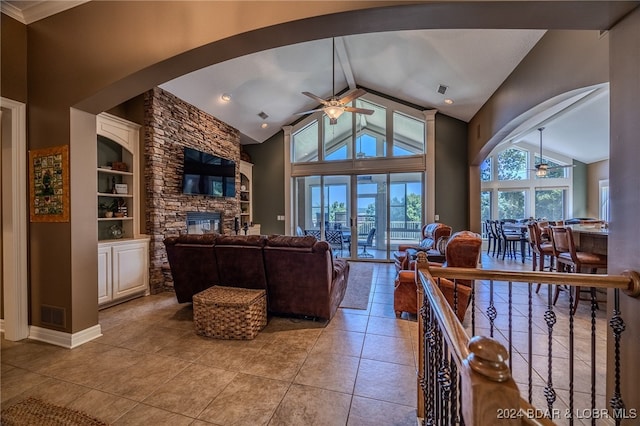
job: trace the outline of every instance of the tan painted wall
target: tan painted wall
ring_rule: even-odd
[[[587,165],[587,176],[588,182],[587,187],[588,191],[587,196],[587,216],[590,217],[600,218],[599,209],[599,181],[609,179],[609,160],[605,160]]]
[[[2,65],[2,70],[0,74],[0,95],[6,98],[25,103],[27,100],[27,33],[26,26],[7,16],[2,14],[0,18],[0,62]]]

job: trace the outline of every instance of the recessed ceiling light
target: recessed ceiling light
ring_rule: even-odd
[[[455,102],[451,99],[448,98],[443,101],[448,105],[450,105],[454,103]]]
[[[268,123],[264,122],[261,124],[261,128],[265,129],[266,128],[268,127]]]
[[[221,99],[225,102],[229,102],[231,99],[231,95],[227,93],[225,93],[221,95]]]

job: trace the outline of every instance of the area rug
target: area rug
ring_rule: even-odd
[[[349,275],[346,292],[340,307],[345,308],[359,309],[366,310],[368,306],[369,296],[371,290],[374,264],[363,262],[349,262],[350,266]]]
[[[31,397],[2,410],[1,415],[0,423],[4,426],[32,425],[37,426],[47,425],[56,426],[70,425],[87,426],[105,426],[109,424],[90,416],[80,411],[48,403],[36,398]]]

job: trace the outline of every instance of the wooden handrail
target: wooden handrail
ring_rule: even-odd
[[[632,297],[640,297],[640,276],[637,272],[626,270],[620,275],[573,273],[518,271],[511,271],[448,267],[439,267],[429,266],[430,276],[437,278],[507,281],[515,283],[539,283],[557,284],[614,289],[620,289]]]

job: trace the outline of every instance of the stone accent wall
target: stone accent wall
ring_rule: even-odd
[[[234,232],[234,218],[240,214],[239,198],[222,198],[197,195],[186,195],[182,193],[183,147],[187,147],[210,153],[236,162],[236,188],[239,188],[240,137],[239,131],[167,92],[159,88],[155,88],[145,94],[144,153],[145,160],[146,220],[146,232],[150,238],[150,288],[152,293],[162,292],[164,285],[162,266],[167,260],[166,253],[163,242],[166,237],[186,233],[186,215],[187,211],[210,212],[221,212],[223,220],[223,234],[230,234]]]

